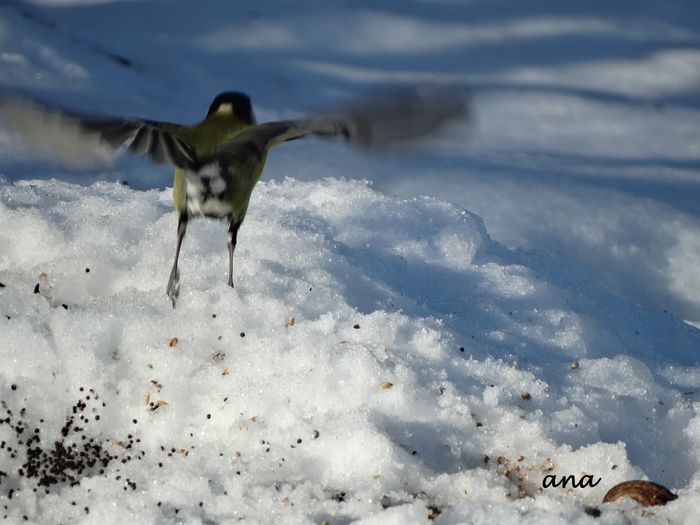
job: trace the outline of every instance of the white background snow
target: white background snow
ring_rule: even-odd
[[[455,80],[471,84],[475,123],[437,138],[424,150],[379,156],[321,140],[297,141],[274,150],[238,238],[235,291],[226,286],[225,225],[212,221],[192,222],[183,249],[181,299],[174,311],[164,293],[177,232],[169,170],[130,158],[105,171],[75,172],[38,161],[14,139],[0,134],[0,290],[0,400],[29,427],[19,438],[11,425],[0,424],[0,516],[12,523],[146,523],[431,523],[499,523],[700,523],[700,193],[700,6],[694,0],[597,2],[492,1],[278,2],[177,1],[107,2],[44,0],[0,5],[0,83],[3,89],[28,92],[55,104],[85,111],[185,122],[199,121],[216,93],[232,89],[250,92],[259,121],[298,115],[385,83]],[[38,427],[43,449],[91,437],[117,458],[104,469],[72,473],[80,484],[53,484],[49,493],[19,472],[26,450],[16,443]],[[644,508],[630,500],[601,504],[609,487],[628,479],[651,479],[680,495],[664,507]],[[63,439],[60,432],[73,405],[93,388],[89,422]],[[547,474],[601,477],[596,488],[541,488]]]

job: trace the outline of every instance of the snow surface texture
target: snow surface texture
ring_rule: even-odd
[[[74,173],[39,163],[10,138],[0,134],[0,414],[13,422],[0,426],[0,514],[10,522],[73,523],[375,523],[572,523],[699,523],[700,519],[700,333],[690,322],[700,322],[700,220],[699,9],[694,1],[622,4],[559,2],[416,2],[290,3],[172,2],[139,2],[66,1],[4,4],[0,9],[0,81],[5,88],[31,91],[46,100],[85,110],[190,122],[199,119],[218,90],[239,89],[252,93],[259,121],[293,115],[379,83],[461,78],[472,82],[478,124],[471,130],[454,130],[413,155],[367,156],[338,144],[302,140],[276,150],[254,195],[236,250],[234,291],[226,286],[226,227],[214,221],[193,221],[183,246],[181,298],[173,311],[164,291],[175,247],[176,217],[171,208],[170,170],[128,161],[101,173]],[[601,505],[604,492],[620,481],[644,478],[663,483],[680,497],[665,506],[644,509],[631,500]],[[26,442],[35,434],[47,456],[37,464],[62,466],[47,495],[27,466]],[[542,488],[543,476],[552,474],[601,477],[595,488]],[[95,465],[55,448],[55,442],[89,446]]]
[[[65,183],[36,181],[4,186],[0,212],[2,259],[3,400],[15,413],[25,406],[29,433],[37,425],[46,444],[52,444],[81,391],[93,389],[107,406],[77,434],[102,441],[117,458],[101,476],[92,471],[75,487],[51,487],[52,495],[33,494],[34,480],[15,475],[25,457],[3,458],[3,487],[21,488],[8,503],[10,517],[114,523],[179,519],[217,523],[241,517],[262,522],[339,522],[372,517],[384,523],[427,522],[428,505],[442,510],[441,523],[508,518],[586,520],[585,505],[595,506],[614,483],[646,476],[680,489],[681,499],[654,513],[674,521],[696,509],[700,417],[690,397],[673,384],[675,371],[664,364],[684,361],[700,344],[698,331],[673,319],[623,305],[589,282],[587,295],[549,283],[523,259],[488,239],[480,219],[457,207],[428,197],[404,200],[388,197],[359,182],[330,179],[314,183],[263,183],[255,193],[237,254],[237,289],[226,287],[225,226],[213,221],[196,221],[189,230],[182,262],[183,293],[174,311],[164,294],[165,272],[172,256],[176,215],[170,209],[171,191],[138,192],[114,183],[98,183],[86,188]],[[540,489],[546,474],[591,474],[604,479],[595,489]],[[5,424],[2,439],[14,445],[12,430]],[[136,483],[123,497],[124,478]],[[144,451],[144,455],[123,465],[120,460]],[[612,509],[605,514],[611,524],[620,518]],[[122,450],[130,434],[134,448]],[[673,340],[672,357],[663,342]]]

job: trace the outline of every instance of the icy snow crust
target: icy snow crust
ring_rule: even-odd
[[[81,389],[93,389],[105,405],[83,433],[102,442],[118,458],[101,474],[77,476],[81,485],[57,484],[48,495],[31,492],[35,482],[15,474],[21,459],[2,455],[5,514],[15,521],[25,514],[38,521],[102,523],[150,522],[223,523],[236,521],[300,523],[315,522],[422,523],[428,521],[428,507],[441,509],[440,522],[590,521],[584,507],[599,505],[606,490],[620,481],[648,476],[680,491],[681,499],[653,512],[661,520],[675,521],[696,511],[700,419],[694,399],[659,376],[669,360],[680,365],[700,344],[697,329],[628,304],[616,309],[615,300],[589,282],[586,298],[551,281],[521,257],[489,239],[479,218],[456,206],[426,197],[403,200],[382,195],[363,182],[331,179],[308,184],[291,180],[263,183],[256,189],[237,253],[235,291],[226,286],[225,224],[197,220],[187,235],[182,263],[183,291],[175,311],[163,293],[177,216],[170,209],[171,190],[138,192],[112,182],[83,187],[51,180],[3,185],[0,211],[2,367],[3,401],[16,412],[26,406],[29,430],[38,425],[47,444],[55,440]],[[541,490],[542,478],[549,474],[590,474],[603,479],[596,488]],[[638,507],[605,510],[601,522],[618,523],[621,511],[632,520],[641,515]],[[4,424],[1,439],[13,444],[13,432]],[[124,478],[136,483],[125,494]],[[20,488],[9,501],[7,487]],[[138,460],[120,461],[144,452]]]
[[[230,2],[225,0],[152,2],[41,0],[0,5],[0,84],[72,109],[183,122],[197,121],[220,90],[249,91],[259,121],[292,117],[384,83],[466,79],[473,89],[474,126],[448,131],[419,152],[369,156],[340,144],[298,140],[273,152],[238,239],[234,291],[227,286],[226,225],[212,221],[192,221],[183,247],[181,299],[173,311],[165,294],[177,224],[171,200],[172,171],[128,158],[111,168],[79,173],[47,165],[0,132],[0,351],[0,419],[0,473],[0,516],[8,523],[245,523],[385,524],[530,523],[700,523],[700,269],[700,113],[700,19],[696,0],[609,2],[460,2],[386,1]],[[680,496],[663,507],[644,508],[629,499],[602,505],[603,494],[617,482],[643,478],[662,483]],[[595,488],[542,488],[543,477],[551,475],[601,478]],[[46,488],[26,465],[30,438],[40,466],[59,469]]]

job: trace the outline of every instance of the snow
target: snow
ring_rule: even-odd
[[[234,290],[227,287],[226,225],[213,221],[192,221],[181,254],[182,285],[176,310],[164,293],[177,235],[169,170],[130,160],[96,172],[68,170],[37,160],[6,134],[0,136],[0,396],[13,425],[0,424],[0,515],[13,523],[152,523],[504,523],[697,523],[700,519],[700,330],[699,216],[698,11],[692,1],[620,3],[475,2],[289,3],[170,2],[126,2],[65,2],[12,3],[0,8],[0,78],[5,89],[27,91],[68,108],[189,122],[199,119],[218,90],[235,88],[251,92],[259,120],[293,116],[380,83],[462,78],[472,83],[476,122],[469,130],[454,128],[420,151],[380,156],[321,141],[296,141],[273,152],[238,237]],[[48,495],[27,472],[26,441],[36,427],[46,457],[57,461],[54,442],[99,444],[90,457],[107,458],[107,465],[62,469],[80,482],[51,484]],[[680,496],[663,507],[644,508],[629,499],[602,505],[607,489],[629,479],[651,479]],[[545,475],[601,478],[593,488],[541,488]]]

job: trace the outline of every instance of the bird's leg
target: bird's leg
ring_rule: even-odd
[[[232,219],[229,226],[228,237],[228,241],[227,243],[229,255],[229,276],[228,285],[234,288],[233,279],[233,259],[234,251],[236,246],[238,229],[239,229],[241,223],[239,220],[238,222]]]
[[[179,279],[178,260],[181,246],[187,227],[188,218],[186,214],[181,214],[179,218],[177,234],[177,244],[175,257],[167,288],[167,294],[171,299],[173,308],[175,308],[177,299],[179,294]]]

